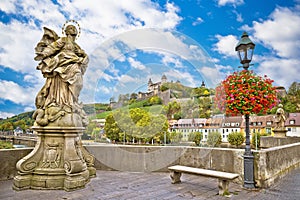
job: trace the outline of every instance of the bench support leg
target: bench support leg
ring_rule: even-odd
[[[171,170],[170,175],[172,182],[172,184],[180,183],[181,182],[180,178],[181,176],[181,172],[172,171]]]
[[[228,189],[229,187],[229,182],[228,180],[220,179],[219,180],[218,185],[219,191],[219,195],[223,195],[222,196],[226,194],[227,193],[229,193]]]

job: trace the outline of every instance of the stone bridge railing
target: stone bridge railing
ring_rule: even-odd
[[[115,170],[124,171],[147,172],[163,171],[167,172],[167,167],[171,165],[177,164],[208,169],[213,169],[221,171],[237,173],[241,175],[237,181],[242,184],[243,180],[243,159],[244,149],[191,147],[173,146],[139,146],[102,144],[104,145],[86,145],[85,147],[89,152],[95,156],[95,167],[99,170]],[[269,187],[286,175],[291,170],[300,166],[300,143],[296,143],[262,150],[254,151],[255,160],[254,163],[255,167],[254,171],[256,186],[261,188],[265,188]],[[17,161],[29,153],[34,148],[23,148],[25,149],[0,150],[0,160],[6,160],[6,162],[0,162],[0,180],[12,179],[16,173],[15,165]]]

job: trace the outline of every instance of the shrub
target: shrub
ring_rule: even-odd
[[[209,134],[208,132],[207,144],[210,146],[216,146],[220,145],[222,141],[222,137],[220,133],[218,132],[210,132]]]
[[[266,133],[253,133],[251,140],[252,145],[255,147],[258,146],[256,147],[260,147],[260,137],[263,136],[268,136],[268,134]],[[257,143],[255,142],[257,141]],[[256,139],[257,137],[257,140]]]
[[[2,141],[0,141],[0,149],[10,149],[14,148],[12,144],[8,142]]]
[[[230,133],[228,136],[228,141],[231,145],[235,145],[237,147],[244,143],[245,138],[243,134],[244,133],[238,132],[232,132],[234,133]]]
[[[188,140],[191,141],[195,142],[195,143],[198,147],[200,144],[201,139],[202,141],[203,134],[200,132],[193,132],[189,134],[189,136]]]
[[[172,143],[176,143],[180,142],[183,136],[184,135],[180,132],[171,132],[171,134],[170,139]]]

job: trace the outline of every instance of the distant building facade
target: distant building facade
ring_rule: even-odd
[[[245,136],[245,120],[243,116],[230,116],[218,115],[207,119],[205,118],[179,119],[176,123],[176,120],[172,120],[172,124],[170,127],[170,131],[178,132],[182,133],[182,141],[188,141],[189,134],[193,132],[201,132],[203,135],[203,142],[207,141],[208,135],[211,132],[219,132],[222,137],[222,142],[228,142],[228,134],[235,132],[242,132]],[[250,122],[249,126],[250,130],[250,138],[256,133],[264,134],[265,133],[273,135],[273,130],[275,126],[275,115],[266,115],[264,116],[250,116]],[[294,137],[300,137],[300,113],[290,113],[287,117],[285,124],[287,131],[288,129],[287,136]]]
[[[285,134],[288,136],[293,137],[300,137],[300,113],[289,113],[285,122],[286,129],[289,131]]]

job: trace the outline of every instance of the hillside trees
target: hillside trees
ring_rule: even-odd
[[[176,114],[180,113],[181,109],[181,105],[176,101],[171,101],[173,102],[169,102],[166,106],[163,106],[165,114],[166,114],[167,118],[168,119],[172,119],[174,118]],[[181,117],[177,115],[179,117],[178,120]]]

